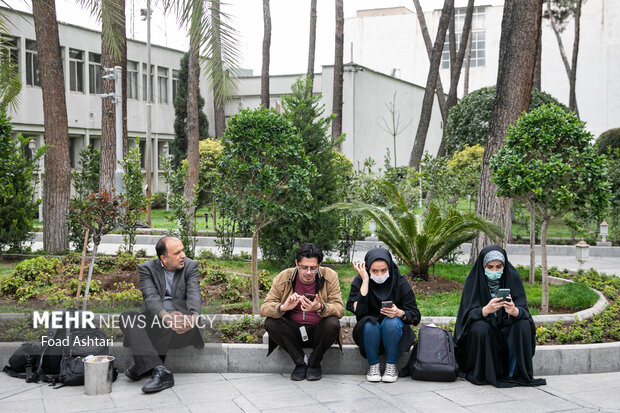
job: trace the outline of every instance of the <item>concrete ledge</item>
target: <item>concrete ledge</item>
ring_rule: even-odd
[[[290,357],[282,350],[278,348],[267,358],[267,344],[210,344],[199,350],[192,347],[170,351],[165,364],[175,372],[226,373],[289,373],[293,367]],[[620,342],[613,343],[538,346],[533,360],[535,376],[600,373],[620,371]],[[322,363],[324,374],[365,374],[367,370],[367,362],[359,353],[356,345],[344,345],[342,353],[337,345],[328,350]],[[131,350],[116,342],[109,352],[116,358],[114,365],[122,371],[132,364]],[[6,365],[11,354],[19,347],[20,343],[0,343],[0,366]],[[401,353],[398,364],[402,367],[408,361],[408,353]]]

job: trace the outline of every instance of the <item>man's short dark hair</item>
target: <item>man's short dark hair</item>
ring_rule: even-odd
[[[315,245],[311,243],[301,243],[295,254],[295,257],[298,262],[303,258],[317,258],[319,264],[323,261],[323,253],[320,248]]]
[[[167,251],[166,243],[168,239],[175,238],[171,236],[163,236],[163,237],[159,239],[155,247],[157,258],[161,258],[162,255],[166,257]]]

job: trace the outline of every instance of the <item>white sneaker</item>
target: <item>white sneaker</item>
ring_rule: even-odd
[[[386,364],[386,368],[384,373],[381,379],[384,382],[396,382],[398,378],[398,373],[396,364]]]
[[[381,381],[380,365],[378,362],[377,364],[371,365],[370,366],[367,375],[367,380],[371,382],[377,382]]]

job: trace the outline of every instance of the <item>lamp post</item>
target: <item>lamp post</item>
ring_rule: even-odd
[[[38,221],[41,222],[43,221],[43,215],[42,196],[41,173],[41,161],[39,158],[37,161],[37,190],[38,198],[40,201],[38,207]],[[30,139],[28,146],[30,150],[33,157],[35,152],[36,147],[36,143],[34,139]]]
[[[589,260],[589,245],[585,242],[583,238],[575,245],[576,249],[576,258],[577,260],[580,264],[580,269],[583,264]]]
[[[611,246],[611,242],[608,242],[606,239],[608,235],[608,225],[604,219],[600,224],[600,229],[601,241],[596,243],[597,246]]]

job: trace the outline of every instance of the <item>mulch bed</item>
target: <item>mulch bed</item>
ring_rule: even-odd
[[[463,287],[461,283],[447,279],[439,275],[429,274],[427,281],[419,280],[412,280],[409,275],[405,276],[409,282],[415,294],[431,295],[435,293],[442,293],[456,291],[461,291]]]

